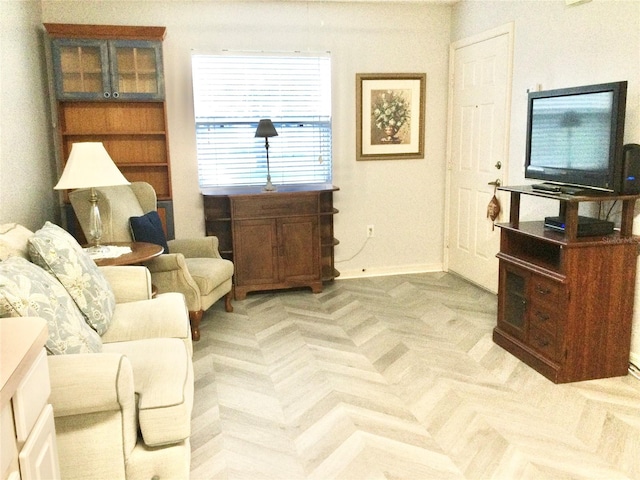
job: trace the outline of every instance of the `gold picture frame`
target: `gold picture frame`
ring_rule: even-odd
[[[369,74],[356,74],[356,160],[391,160],[424,158],[424,130],[426,79],[426,74],[420,73],[392,74],[373,73]]]

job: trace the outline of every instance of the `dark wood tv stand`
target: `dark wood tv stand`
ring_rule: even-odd
[[[635,202],[640,195],[615,195],[611,194],[573,195],[535,191],[529,186],[499,187],[511,194],[510,223],[497,224],[501,229],[499,265],[498,317],[493,336],[495,342],[555,383],[562,383],[626,375],[629,361],[636,267],[639,239],[631,234]],[[578,209],[580,202],[615,200],[622,201],[621,229],[610,235],[591,237],[577,237]],[[546,229],[542,221],[520,222],[520,198],[522,194],[559,200],[559,215],[566,219],[565,233]]]

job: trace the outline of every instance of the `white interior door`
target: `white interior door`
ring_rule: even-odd
[[[492,220],[487,217],[487,207],[494,194],[494,186],[490,184],[507,178],[506,171],[507,163],[512,51],[512,23],[473,38],[451,44],[450,57],[449,152],[448,157],[447,214],[445,268],[460,275],[493,292],[497,292],[498,280],[498,262],[495,256],[499,249],[499,229],[494,229]],[[508,196],[498,194],[503,212],[499,219],[504,217]]]

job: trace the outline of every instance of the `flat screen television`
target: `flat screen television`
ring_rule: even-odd
[[[622,184],[623,150],[627,81],[618,82],[528,93],[528,119],[526,145],[525,177],[557,184],[619,193]]]

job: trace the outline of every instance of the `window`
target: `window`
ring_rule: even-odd
[[[329,56],[281,55],[208,55],[194,54],[192,58],[194,98],[199,183],[201,187],[248,185],[260,185],[265,184],[267,173],[265,138],[254,138],[259,119],[270,117],[279,135],[269,139],[270,173],[274,184],[331,183],[331,77]]]

